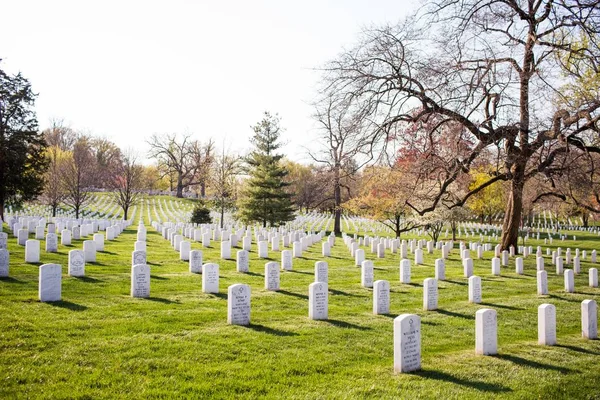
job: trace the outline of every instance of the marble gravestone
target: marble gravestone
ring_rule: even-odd
[[[495,310],[491,309],[481,309],[476,312],[476,347],[475,345],[476,354],[481,355],[493,355],[497,354],[497,314]]]
[[[394,319],[393,335],[394,337],[394,372],[399,373],[403,373],[420,370],[421,368],[421,322],[419,316],[412,314],[402,314]]]
[[[292,262],[292,252],[289,250],[283,250],[281,253],[281,265],[282,269],[288,271],[292,270],[293,265]]]
[[[212,263],[208,263],[203,265],[202,270],[202,291],[205,293],[219,293],[219,265]]]
[[[68,256],[68,275],[80,277],[81,276],[85,276],[85,256],[83,250],[70,250]]]
[[[46,236],[45,247],[45,251],[48,252],[57,252],[58,250],[58,238],[56,234],[54,233],[48,233]]]
[[[373,288],[374,272],[373,262],[370,260],[363,260],[361,267],[361,285],[366,288]]]
[[[538,307],[538,344],[542,345],[551,346],[556,345],[556,309],[554,305],[550,304],[543,304]]]
[[[251,307],[250,303],[251,293],[251,289],[249,285],[243,284],[235,284],[228,287],[228,307],[227,320],[228,324],[246,326],[250,324],[250,313]]]
[[[9,251],[5,249],[0,249],[0,277],[8,277],[9,275],[9,262],[10,258]]]
[[[328,287],[327,283],[319,282],[314,282],[309,285],[309,319],[314,320],[328,320]]]
[[[61,301],[62,277],[62,269],[60,265],[56,264],[44,264],[39,267],[39,300],[43,302]]]
[[[280,291],[280,270],[279,266],[277,262],[267,262],[265,265],[265,289],[271,291]]]
[[[204,253],[200,250],[191,250],[189,254],[189,272],[191,273],[202,274],[203,254]],[[238,253],[238,258],[239,256],[239,251]]]
[[[597,304],[595,300],[588,299],[581,302],[582,337],[588,339],[598,339],[597,318]]]
[[[328,282],[328,266],[327,262],[323,261],[317,261],[315,264],[315,282],[319,282],[327,284]]]
[[[25,262],[30,263],[36,263],[40,262],[40,244],[39,240],[31,239],[26,241],[25,248]]]
[[[377,315],[384,314],[388,314],[390,309],[390,286],[389,281],[385,280],[378,280],[373,283],[373,314]]]
[[[138,265],[134,265],[131,270],[131,297],[138,298],[148,298],[150,295],[150,266],[143,264]]]

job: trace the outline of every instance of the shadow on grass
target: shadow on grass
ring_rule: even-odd
[[[179,301],[175,301],[163,298],[155,297],[147,297],[146,300],[157,302],[165,304],[180,304],[180,302]]]
[[[118,255],[118,253],[114,252],[106,251],[108,250],[102,250],[104,251],[99,251],[99,253],[111,255]]]
[[[450,311],[442,309],[438,309],[434,311],[436,311],[441,314],[453,317],[456,317],[466,319],[473,320],[475,319],[475,315],[469,315]]]
[[[268,327],[263,325],[251,323],[251,324],[246,327],[255,331],[264,333],[276,336],[298,336],[298,333],[280,330],[278,329]]]
[[[264,274],[257,273],[248,271],[248,272],[244,273],[247,275],[253,276],[264,277]]]
[[[68,301],[64,301],[60,300],[62,301],[48,302],[46,304],[59,308],[62,308],[78,312],[85,311],[88,307]]]
[[[488,306],[498,308],[512,310],[524,310],[524,308],[511,306],[502,305],[493,303],[486,302],[482,302],[478,304],[480,304],[486,306]]]
[[[412,282],[410,283],[405,284],[411,286],[416,287],[421,287],[424,285],[417,283]]]
[[[19,280],[18,280],[12,277],[0,277],[0,282],[14,283],[17,284],[24,284],[27,282]]]
[[[367,330],[371,330],[371,328],[369,327],[362,326],[351,323],[344,321],[332,319],[324,320],[324,322],[326,322],[330,324],[339,328],[355,329],[364,331]]]
[[[535,361],[526,359],[514,355],[502,354],[492,356],[492,357],[508,361],[521,366],[533,368],[538,369],[542,369],[556,371],[565,374],[572,372],[570,369],[560,366],[549,364],[542,363]]]
[[[600,355],[600,352],[597,352],[589,350],[584,348],[568,345],[555,344],[555,348],[556,347],[562,348],[586,354],[596,355]]]
[[[298,298],[305,300],[308,300],[308,295],[305,295],[291,292],[284,290],[279,290],[278,292],[282,294]]]
[[[151,279],[160,280],[169,280],[168,278],[162,277],[155,275],[151,275]]]
[[[314,273],[310,272],[306,272],[294,270],[293,269],[291,270],[286,271],[288,272],[300,274],[310,275],[314,275]]]
[[[210,295],[214,296],[214,297],[227,300],[228,295],[226,294],[228,293],[210,293]]]
[[[334,289],[329,288],[329,292],[333,295],[338,295],[350,297],[363,297],[362,295],[358,295],[342,291]]]
[[[102,282],[102,280],[95,278],[94,278],[87,276],[75,276],[77,277],[73,277],[77,280],[88,283],[93,283]]]
[[[423,369],[419,371],[412,372],[409,374],[423,377],[421,378],[443,381],[467,387],[481,391],[498,393],[503,392],[512,392],[511,388],[499,384],[460,378],[441,371],[429,370]]]
[[[454,284],[464,286],[468,286],[468,284],[467,282],[463,282],[450,280],[444,280],[443,282],[451,283]]]
[[[559,300],[569,302],[576,303],[580,303],[581,301],[576,299],[572,299],[560,296],[553,294],[549,294],[548,297]]]

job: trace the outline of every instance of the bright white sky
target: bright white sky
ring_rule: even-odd
[[[282,138],[287,144],[282,150],[290,159],[308,163],[305,147],[313,143],[318,133],[311,118],[312,109],[309,104],[315,97],[319,73],[313,70],[355,43],[361,28],[400,20],[417,3],[409,0],[368,0],[236,1],[129,1],[0,0],[0,48],[1,68],[10,73],[21,71],[39,95],[36,106],[40,129],[47,127],[51,118],[62,119],[73,128],[109,138],[122,148],[133,147],[144,155],[148,148],[144,139],[154,133],[190,132],[201,141],[213,137],[220,148],[224,144],[231,151],[242,153],[250,148],[251,126],[260,120],[265,110],[280,114],[285,132]]]

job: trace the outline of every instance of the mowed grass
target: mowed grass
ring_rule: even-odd
[[[97,263],[86,264],[86,278],[67,277],[67,254],[70,249],[82,248],[82,241],[73,241],[73,246],[61,246],[57,254],[45,254],[42,240],[42,262],[63,265],[62,302],[44,303],[38,302],[38,265],[24,263],[24,250],[9,233],[10,279],[0,279],[0,398],[137,398],[444,398],[499,398],[583,399],[600,398],[600,342],[581,339],[580,304],[583,299],[598,299],[600,289],[588,287],[589,252],[600,244],[596,235],[576,233],[578,241],[554,242],[553,247],[588,249],[588,259],[582,262],[582,273],[575,277],[576,294],[564,293],[563,277],[555,274],[550,258],[546,257],[550,296],[536,296],[535,255],[525,259],[525,275],[515,275],[513,258],[500,277],[491,276],[491,252],[486,252],[483,260],[475,260],[474,273],[482,277],[483,304],[468,304],[468,288],[456,248],[447,263],[447,280],[439,283],[439,311],[422,311],[422,279],[434,276],[434,261],[441,253],[425,254],[425,266],[412,266],[412,285],[399,283],[399,255],[378,259],[365,247],[367,258],[375,262],[375,279],[388,279],[391,284],[391,315],[377,316],[372,315],[372,290],[360,286],[360,269],[355,267],[340,237],[336,241],[329,262],[329,321],[308,320],[308,286],[314,279],[314,262],[322,260],[320,243],[315,245],[300,259],[294,259],[293,271],[281,273],[281,291],[264,291],[264,260],[259,260],[253,243],[249,274],[236,273],[234,260],[219,260],[219,241],[206,249],[193,241],[192,248],[204,251],[204,261],[220,264],[220,294],[201,293],[201,275],[188,273],[188,265],[157,232],[148,226],[148,259],[151,270],[151,298],[135,300],[129,296],[131,256],[136,238],[136,223],[97,254]],[[422,317],[422,371],[409,374],[393,374],[393,317],[403,313],[416,313]],[[498,311],[499,356],[489,357],[474,355],[475,311],[489,307]],[[238,282],[251,285],[251,327],[227,326],[227,287]],[[552,303],[557,307],[558,347],[537,346],[537,307],[543,303]],[[280,252],[269,252],[270,258],[279,262]]]

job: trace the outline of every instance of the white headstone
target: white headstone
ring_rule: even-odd
[[[36,263],[40,262],[40,244],[39,240],[31,239],[26,241],[25,248],[25,262],[30,263]]]
[[[249,252],[245,250],[239,250],[236,254],[236,268],[237,272],[244,273],[250,272],[249,271]]]
[[[8,277],[9,275],[9,264],[10,256],[8,250],[4,249],[0,249],[0,277]]]
[[[208,263],[203,265],[202,270],[202,291],[205,293],[219,293],[219,265],[212,263]]]
[[[83,250],[70,250],[68,256],[68,274],[71,276],[85,276],[85,255]]]
[[[397,373],[402,373],[420,370],[421,366],[421,324],[419,316],[412,314],[402,314],[394,319],[394,371]]]
[[[280,287],[280,270],[279,266],[277,262],[267,262],[265,265],[265,289],[271,291],[279,291]]]
[[[435,260],[435,277],[438,281],[442,281],[446,279],[445,274],[445,260],[442,258]]]
[[[544,270],[544,258],[542,257],[537,257],[536,260],[536,265],[537,271],[541,271]]]
[[[131,273],[131,297],[138,298],[146,298],[150,296],[150,267],[144,264],[141,264],[132,266]]]
[[[292,252],[289,250],[283,250],[281,253],[281,263],[282,269],[287,270],[285,271],[292,270],[293,266],[292,259]]]
[[[374,274],[373,266],[373,262],[369,260],[365,260],[362,262],[361,269],[361,285],[366,288],[372,288],[373,286]]]
[[[500,258],[496,257],[495,257],[491,259],[492,265],[492,275],[499,276],[500,276],[500,262],[501,262]]]
[[[85,256],[85,261],[88,262],[96,262],[96,251],[95,242],[92,240],[87,240],[83,241],[83,249]]]
[[[463,260],[463,267],[464,277],[468,278],[472,276],[473,274],[473,261],[471,258],[467,258]]]
[[[523,260],[523,258],[521,257],[517,257],[515,260],[515,270],[516,274],[521,275],[524,273]]]
[[[56,264],[44,264],[39,267],[39,300],[43,302],[61,301],[62,271],[61,265]]]
[[[329,283],[328,282],[328,263],[324,261],[319,261],[315,263],[315,282]]]
[[[319,282],[314,282],[309,285],[309,318],[313,320],[326,320],[328,317],[328,287],[327,283]]]
[[[481,278],[478,276],[471,276],[468,280],[468,286],[469,302],[477,304],[482,302],[482,297]]]
[[[18,244],[22,246],[25,246],[28,239],[29,232],[28,229],[19,229],[18,232]]]
[[[268,242],[266,241],[259,241],[258,244],[258,257],[261,258],[268,258]]]
[[[230,259],[231,257],[231,245],[230,241],[222,241],[221,244],[221,259]]]
[[[384,314],[388,314],[390,309],[390,283],[386,280],[378,280],[373,283],[373,312],[375,315]]]
[[[595,300],[584,300],[581,304],[581,308],[582,334],[583,338],[590,339],[598,339],[597,318],[597,304]]]
[[[192,273],[197,273],[202,274],[203,252],[200,250],[191,250],[189,254],[189,272]]]
[[[400,263],[400,279],[401,283],[408,284],[410,284],[411,280],[411,269],[410,260],[408,259],[402,259]]]
[[[544,270],[540,271],[537,271],[537,294],[540,295],[547,295],[548,293],[548,287],[547,272]]]
[[[424,310],[430,311],[432,310],[436,310],[438,306],[438,289],[437,280],[433,278],[426,278],[423,283],[423,304]]]
[[[574,275],[573,270],[568,269],[564,271],[564,284],[565,292],[569,293],[573,293],[574,291]]]
[[[422,249],[418,249],[420,248],[414,250],[416,251],[414,252],[415,256],[415,265],[422,265],[423,263],[423,253]]]
[[[235,284],[228,287],[228,311],[227,318],[228,324],[237,325],[250,325],[250,313],[251,307],[250,303],[251,297],[251,290],[250,286],[243,284]]]
[[[542,345],[551,346],[556,345],[556,309],[554,305],[550,304],[543,304],[538,307],[538,344]]]
[[[493,355],[497,354],[497,314],[495,310],[491,309],[481,309],[476,312],[476,354],[483,355]]]
[[[331,247],[328,241],[324,241],[322,244],[322,256],[325,257],[330,257],[331,253]]]
[[[595,268],[590,268],[589,271],[589,286],[594,288],[598,287],[598,270]]]
[[[61,232],[61,244],[65,246],[67,246],[71,245],[71,231],[67,229],[63,229]]]
[[[365,253],[363,249],[357,249],[355,252],[354,256],[355,260],[355,265],[360,267],[365,259]]]
[[[100,251],[100,252],[104,251],[104,235],[100,233],[96,233],[93,235],[93,239],[96,244],[96,251]]]

